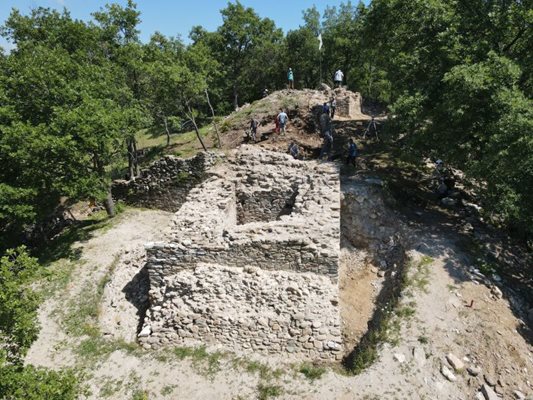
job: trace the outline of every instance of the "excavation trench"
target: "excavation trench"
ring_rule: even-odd
[[[379,180],[372,179],[346,180],[342,182],[341,219],[341,263],[340,268],[341,282],[340,295],[345,347],[346,351],[342,364],[350,371],[356,373],[370,365],[376,358],[378,346],[383,339],[382,330],[396,305],[401,291],[404,278],[404,268],[406,259],[402,226],[397,216],[387,207]],[[354,276],[362,279],[353,279]]]

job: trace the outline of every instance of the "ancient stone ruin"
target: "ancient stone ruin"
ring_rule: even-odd
[[[114,198],[135,206],[160,209],[168,211],[176,211],[181,207],[191,189],[207,177],[206,170],[216,163],[219,157],[213,153],[200,152],[193,157],[186,159],[171,155],[167,155],[161,159],[153,163],[147,168],[142,170],[139,177],[131,180],[114,180],[112,188],[112,193]]]
[[[343,88],[339,88],[334,90],[334,96],[336,97],[337,103],[336,114],[340,117],[357,120],[369,119],[369,116],[362,113],[362,98],[360,92],[352,92],[347,90]]]
[[[338,303],[338,274],[340,231],[340,189],[337,169],[333,165],[293,160],[289,155],[265,151],[245,145],[227,162],[211,170],[212,176],[191,191],[186,201],[175,216],[173,230],[165,243],[147,244],[150,304],[138,339],[145,348],[157,348],[168,345],[212,345],[240,353],[253,352],[272,354],[280,353],[289,358],[334,360],[342,357],[343,350]]]

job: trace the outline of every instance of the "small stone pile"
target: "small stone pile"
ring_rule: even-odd
[[[140,341],[145,347],[156,348],[170,343],[182,345],[213,341],[237,351],[287,352],[302,358],[338,359],[342,349],[337,294],[337,281],[340,246],[340,188],[336,169],[333,165],[298,161],[285,154],[265,151],[251,146],[243,146],[234,158],[199,186],[192,190],[174,220],[174,228],[166,243],[147,244],[148,267],[150,282],[150,308],[145,319]]]

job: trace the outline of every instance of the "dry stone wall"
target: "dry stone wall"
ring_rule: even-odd
[[[177,211],[184,202],[191,189],[206,178],[208,169],[221,157],[215,153],[201,152],[194,157],[187,159],[169,155],[153,163],[147,168],[142,170],[138,178],[131,180],[117,180],[113,182],[112,191],[113,197],[124,201],[129,204],[149,208],[154,208],[169,211]]]
[[[203,183],[192,190],[174,220],[174,227],[166,242],[147,244],[150,285],[150,306],[140,336],[140,343],[151,348],[171,344],[181,345],[214,342],[238,351],[263,351],[267,353],[283,352],[299,358],[339,359],[342,351],[337,293],[337,282],[340,234],[340,190],[337,171],[333,165],[298,161],[286,155],[261,150],[252,146],[243,146],[236,156]]]
[[[243,268],[201,264],[193,269],[186,269],[166,280],[165,291],[156,293],[158,306],[150,308],[148,317],[152,323],[151,328],[157,334],[141,338],[146,345],[173,344],[182,345],[221,344],[229,350],[296,354],[312,359],[341,357],[342,341],[337,306],[337,286],[324,276],[313,274],[303,274],[286,271],[266,271],[256,267]]]
[[[352,92],[347,90],[343,88],[339,88],[334,90],[334,94],[337,101],[336,116],[352,119],[370,119],[369,116],[362,113],[362,95],[358,92]]]

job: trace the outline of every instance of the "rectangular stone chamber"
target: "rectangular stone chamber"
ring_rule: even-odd
[[[266,151],[252,146],[243,146],[231,160],[209,179],[191,191],[186,201],[174,217],[172,232],[165,243],[147,244],[148,268],[150,283],[150,305],[138,340],[146,349],[172,345],[186,346],[205,345],[221,347],[237,353],[258,352],[268,354],[281,354],[290,358],[335,360],[342,358],[342,340],[338,302],[338,272],[340,233],[340,188],[337,169],[332,165],[298,161],[284,154]]]

